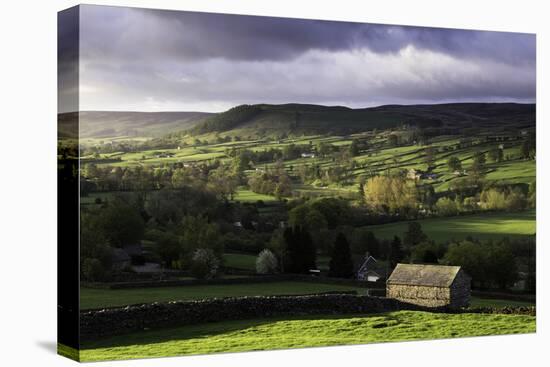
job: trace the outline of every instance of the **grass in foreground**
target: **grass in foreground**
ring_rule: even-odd
[[[322,315],[281,319],[271,319],[230,321],[143,332],[108,338],[100,341],[83,343],[81,354],[81,361],[93,361],[127,359],[213,353],[328,346],[429,339],[525,333],[531,333],[536,331],[535,317],[519,315],[457,314],[442,314],[408,311],[401,311],[382,314],[344,316]]]
[[[536,229],[535,218],[535,210],[527,210],[529,211],[510,213],[491,213],[452,217],[419,220],[423,231],[427,234],[430,239],[441,242],[453,239],[460,240],[470,236],[474,238],[481,239],[519,238],[534,234]],[[402,236],[407,230],[408,222],[399,222],[384,225],[368,226],[378,238],[392,239],[395,235]]]
[[[357,290],[361,295],[367,291],[363,288],[350,286],[304,282],[272,282],[266,283],[233,284],[229,285],[205,285],[173,287],[122,289],[95,289],[80,287],[80,309],[89,309],[107,307],[122,306],[132,304],[199,299],[221,297],[276,295],[287,295],[317,293],[332,291],[350,291]]]
[[[57,343],[57,353],[60,355],[76,361],[80,361],[80,354],[79,350],[73,348],[63,344],[59,343]]]

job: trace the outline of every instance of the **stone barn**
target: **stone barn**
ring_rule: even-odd
[[[470,301],[470,288],[471,278],[458,266],[429,265],[411,264],[398,264],[386,282],[386,297],[413,304],[430,307],[450,306],[454,308],[467,307]]]

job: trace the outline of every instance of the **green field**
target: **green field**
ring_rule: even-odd
[[[247,202],[256,202],[260,200],[266,202],[276,201],[277,199],[273,196],[261,194],[256,193],[250,190],[243,188],[238,189],[235,194],[233,199],[234,201]]]
[[[106,307],[122,306],[132,304],[211,298],[272,295],[290,295],[318,293],[332,291],[357,291],[359,295],[367,293],[365,288],[351,286],[308,282],[284,281],[280,282],[217,285],[198,285],[174,287],[143,288],[125,289],[96,289],[81,287],[80,293],[81,309],[92,309]],[[483,299],[476,297],[472,297],[471,307],[489,306],[493,307],[514,306],[529,306],[532,304],[527,302],[493,299]]]
[[[191,286],[148,288],[126,289],[94,289],[81,287],[80,296],[80,309],[88,309],[119,306],[134,304],[181,300],[187,300],[222,297],[277,295],[310,294],[331,291],[351,291],[355,290],[364,294],[366,289],[357,287],[340,285],[314,283],[310,282],[271,282],[269,283],[252,283],[246,284]]]
[[[143,332],[107,338],[97,342],[86,342],[82,344],[81,361],[115,360],[197,354],[297,348],[389,342],[508,334],[531,333],[536,331],[535,317],[519,315],[467,314],[441,314],[407,311],[401,311],[382,314],[345,316],[323,315],[303,317],[229,321]]]
[[[488,213],[464,216],[427,219],[417,221],[422,225],[422,230],[427,234],[430,239],[440,242],[444,242],[450,240],[460,240],[469,236],[479,239],[499,239],[504,237],[513,238],[519,238],[535,234],[536,229],[535,218],[536,214],[534,209],[529,211],[509,213]],[[400,222],[383,225],[371,226],[367,227],[379,238],[390,239],[396,236],[403,237],[404,232],[407,230],[408,222]]]
[[[252,271],[255,272],[256,266],[256,256],[252,255],[245,254],[229,253],[224,253],[224,265],[228,267]]]

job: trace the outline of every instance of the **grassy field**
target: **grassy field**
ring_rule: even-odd
[[[255,271],[256,267],[256,256],[244,254],[230,253],[224,253],[224,265],[228,267],[246,270]]]
[[[536,331],[535,317],[519,315],[459,314],[438,314],[422,312],[402,311],[382,314],[344,316],[324,315],[278,319],[271,319],[230,321],[143,332],[109,338],[95,342],[86,342],[82,344],[81,361],[91,361],[129,359],[183,355],[261,350],[328,346],[445,338],[527,333],[532,333]]]
[[[234,201],[247,202],[256,202],[260,200],[266,202],[276,201],[277,199],[273,196],[261,194],[256,193],[250,190],[243,188],[238,189],[235,194],[233,199]]]
[[[307,294],[334,291],[351,291],[355,290],[361,293],[366,293],[364,288],[350,286],[304,282],[272,282],[268,283],[258,283],[223,285],[190,286],[172,287],[126,289],[94,289],[81,287],[80,298],[80,309],[87,309],[118,306],[133,304],[181,300],[187,300],[220,297],[247,296]]]
[[[469,236],[480,239],[499,239],[504,237],[515,238],[522,237],[535,234],[536,229],[535,220],[535,210],[511,213],[489,213],[465,216],[427,219],[418,221],[422,226],[423,231],[428,235],[430,239],[441,242],[454,239],[457,240],[463,239]],[[381,238],[390,239],[396,235],[402,237],[408,226],[408,222],[399,222],[383,225],[371,226],[367,228],[372,230],[377,237]]]
[[[180,300],[189,300],[219,297],[254,296],[269,295],[285,295],[317,293],[331,291],[356,291],[360,294],[365,294],[367,289],[352,286],[304,282],[286,281],[288,282],[258,283],[223,285],[206,285],[171,287],[125,289],[94,289],[82,287],[80,293],[81,309],[88,309],[121,306],[132,304],[171,301]],[[493,299],[484,299],[472,297],[471,307],[489,306],[493,307],[514,306],[529,306],[533,304],[527,302]]]

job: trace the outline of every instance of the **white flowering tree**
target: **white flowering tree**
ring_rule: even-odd
[[[267,274],[276,273],[278,264],[276,256],[268,249],[263,249],[259,254],[256,260],[256,272],[259,274]]]

